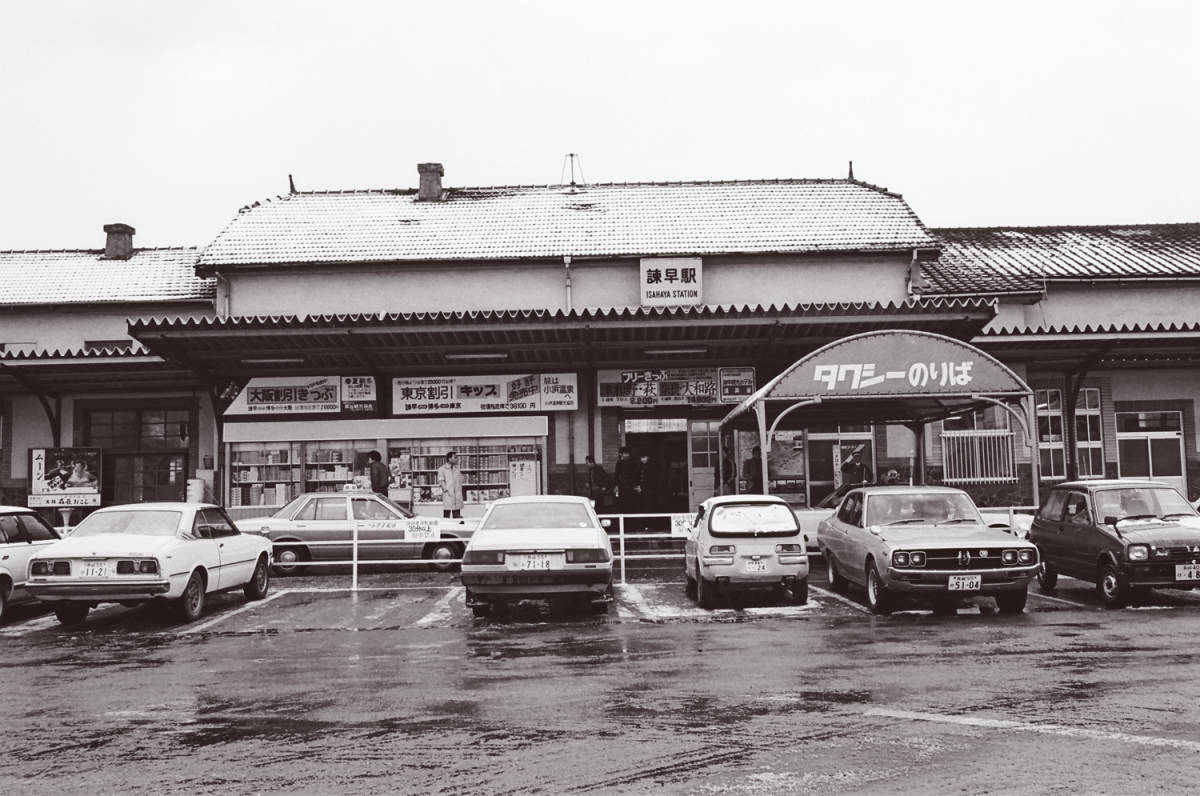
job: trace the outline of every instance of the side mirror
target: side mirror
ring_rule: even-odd
[[[601,526],[606,529],[611,528],[612,524],[612,520],[608,518],[604,518],[600,520]]]
[[[880,525],[873,525],[868,528],[869,532],[874,535],[879,536],[882,530]]]
[[[1104,517],[1104,523],[1112,526],[1115,528],[1119,520],[1118,516],[1108,515]]]

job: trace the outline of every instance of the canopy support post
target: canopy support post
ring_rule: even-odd
[[[768,441],[768,436],[766,420],[766,403],[760,400],[754,407],[757,421],[760,449],[762,453],[760,459],[762,487],[762,495],[770,494],[770,487],[768,477],[768,464],[770,448]]]

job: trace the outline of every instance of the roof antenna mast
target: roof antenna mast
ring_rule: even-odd
[[[564,158],[563,167],[560,171],[560,185],[561,183],[569,161],[570,169],[570,186],[575,187],[577,184],[575,176],[576,162],[579,158],[579,155],[575,153],[568,153]],[[579,176],[582,183],[586,186],[586,179],[583,173],[581,161],[579,162]]]
[[[289,193],[293,194],[297,193],[292,174],[288,174],[289,186]]]
[[[855,179],[853,169],[853,163],[852,159],[849,163],[849,170],[848,179],[852,181]]]

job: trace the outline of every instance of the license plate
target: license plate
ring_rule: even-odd
[[[1175,568],[1175,579],[1179,581],[1191,581],[1200,580],[1200,564],[1191,563],[1193,564],[1177,564]]]
[[[745,566],[745,571],[748,573],[759,573],[767,571],[766,562],[762,560],[747,560]]]
[[[948,582],[948,591],[977,591],[981,589],[981,575],[950,575]]]
[[[524,570],[549,570],[551,567],[551,556],[548,554],[526,554],[521,557],[519,569]]]
[[[80,575],[85,578],[99,578],[108,576],[108,567],[107,562],[83,562]]]

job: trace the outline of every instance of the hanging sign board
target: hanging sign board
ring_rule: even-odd
[[[577,378],[575,373],[468,376],[437,376],[393,379],[393,414],[397,416],[462,413],[485,413],[545,411],[572,411],[578,408]]]
[[[76,507],[100,505],[101,450],[97,448],[30,448],[30,483],[28,499],[28,507]]]
[[[643,370],[601,370],[597,372],[598,406],[637,408],[688,405],[717,405],[723,403],[738,403],[754,391],[755,373],[753,368],[667,368]]]
[[[702,304],[702,258],[646,258],[640,260],[640,296],[641,306],[652,307],[691,306]]]
[[[226,416],[263,415],[363,413],[375,412],[376,404],[376,384],[372,376],[271,376],[251,378],[226,411]]]

